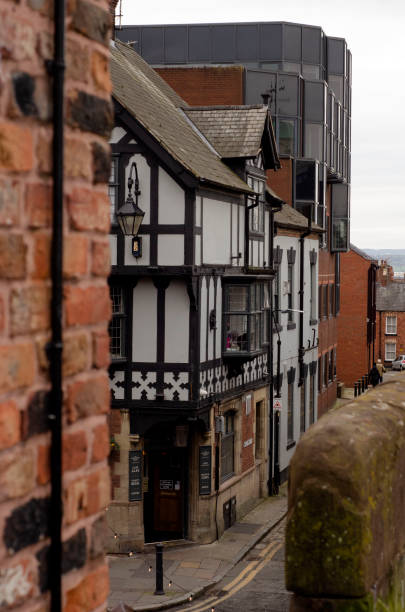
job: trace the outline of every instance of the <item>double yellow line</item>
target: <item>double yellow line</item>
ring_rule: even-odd
[[[184,609],[187,612],[203,612],[211,610],[221,603],[234,595],[248,584],[263,568],[274,556],[283,545],[283,541],[276,541],[271,543],[261,551],[257,559],[251,562],[229,583],[224,586],[223,590],[227,590],[227,593],[221,597],[210,597],[195,605]]]

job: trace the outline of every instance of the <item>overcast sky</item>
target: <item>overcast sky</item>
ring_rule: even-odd
[[[155,0],[151,2],[135,2],[131,0],[122,0],[122,24],[155,24],[263,21],[287,21],[321,26],[327,35],[345,38],[353,55],[352,144],[351,241],[360,248],[405,248],[405,160],[403,140],[405,136],[405,0],[283,0],[275,2],[270,0],[232,0],[193,2],[182,0]]]

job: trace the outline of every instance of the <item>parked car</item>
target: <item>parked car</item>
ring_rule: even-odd
[[[402,371],[402,369],[405,369],[405,355],[399,355],[392,363],[392,369],[394,370],[398,370]]]

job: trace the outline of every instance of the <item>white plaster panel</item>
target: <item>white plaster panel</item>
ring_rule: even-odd
[[[206,277],[203,277],[201,282],[200,305],[200,361],[202,362],[206,361],[206,345],[207,323],[207,292]]]
[[[242,258],[239,265],[243,265],[242,264],[244,260],[245,247],[244,234],[244,227],[245,223],[244,214],[245,212],[244,207],[240,206],[239,207],[239,251],[242,255]]]
[[[157,291],[151,279],[140,279],[133,291],[133,346],[132,353],[133,361],[138,362],[156,362],[157,328]]]
[[[162,265],[166,266],[175,265],[177,266],[184,265],[184,235],[176,234],[160,234],[158,237],[158,265]]]
[[[119,142],[126,134],[126,131],[121,127],[119,127],[115,126],[112,131],[109,142],[111,144],[115,144]]]
[[[131,166],[134,161],[136,164],[138,173],[140,194],[138,198],[138,205],[145,213],[142,223],[146,224],[150,224],[150,168],[144,156],[140,154],[135,154],[129,159],[128,164],[125,170],[125,199],[128,194],[128,187],[127,185]]]
[[[165,293],[165,348],[164,357],[166,362],[180,363],[187,363],[189,360],[189,298],[184,281],[171,281]]]
[[[230,256],[230,225],[231,221],[230,217],[231,203],[205,198],[203,200],[203,263],[210,264],[224,264],[229,265],[231,261]]]
[[[201,206],[202,198],[199,196],[197,196],[195,202],[195,225],[199,227],[201,226]]]
[[[139,371],[133,371],[132,374],[132,399],[135,400],[147,399],[148,400],[154,400],[156,397],[156,372],[147,372],[144,374]]]
[[[146,234],[141,236],[142,240],[142,257],[134,257],[132,253],[132,237],[127,235],[125,238],[124,265],[141,266],[150,265],[150,236]]]
[[[267,266],[270,264],[269,259],[269,229],[269,213],[265,211],[265,227],[264,248],[264,261],[266,261]]]
[[[169,175],[163,168],[159,167],[158,198],[159,198],[158,211],[158,220],[159,224],[184,224],[185,220],[185,192]]]
[[[220,358],[222,353],[222,291],[221,280],[218,276],[216,280],[217,284],[217,292],[216,315],[216,349],[215,358]]]
[[[124,371],[115,371],[110,378],[110,388],[113,394],[114,399],[120,400],[121,399],[125,399],[125,392],[124,383],[125,375]]]
[[[187,401],[189,397],[188,387],[188,383],[189,377],[188,372],[181,372],[177,373],[169,372],[165,372],[164,375],[164,396],[165,400],[182,401]]]
[[[214,330],[208,329],[208,361],[214,359]],[[209,290],[208,313],[208,318],[209,320],[209,315],[214,307],[214,279],[210,277],[209,282]]]
[[[110,249],[110,253],[111,265],[117,265],[117,235],[111,235],[110,233],[109,237]]]
[[[253,243],[253,265],[256,267],[260,266],[259,265],[259,250],[260,244],[258,240],[254,240]]]
[[[195,265],[197,265],[197,266],[201,265],[201,236],[196,234],[195,239]]]
[[[239,205],[232,205],[232,233],[231,237],[232,245],[232,255],[235,259],[232,259],[232,265],[237,266],[241,265],[241,261],[235,258],[238,256],[239,249],[238,246],[238,229]]]

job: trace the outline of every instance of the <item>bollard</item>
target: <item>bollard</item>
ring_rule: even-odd
[[[355,382],[354,385],[354,397],[356,398],[358,394],[357,386],[357,382]]]
[[[362,390],[362,394],[365,390],[365,382],[364,377],[363,375],[361,380]]]
[[[361,395],[362,390],[361,389],[361,381],[359,378],[358,383],[358,395]]]
[[[156,588],[154,594],[157,595],[164,595],[165,593],[163,587],[163,546],[160,542],[155,545],[156,555]]]

